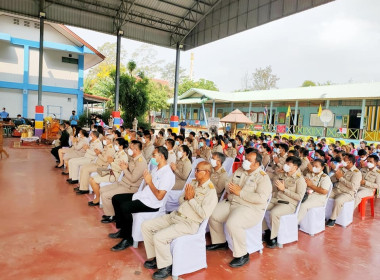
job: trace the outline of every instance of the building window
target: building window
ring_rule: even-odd
[[[28,21],[24,21],[24,26],[26,27],[30,27],[30,22]]]
[[[198,109],[194,109],[193,112],[193,120],[198,120]]]
[[[65,63],[74,64],[78,64],[78,59],[74,58],[66,57],[62,57],[62,62]]]
[[[17,25],[19,25],[19,19],[13,19],[13,23]]]
[[[218,118],[222,118],[223,116],[223,109],[217,109],[217,116]]]

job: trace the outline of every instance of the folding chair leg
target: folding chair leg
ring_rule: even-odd
[[[133,241],[133,246],[134,248],[138,248],[138,241]]]

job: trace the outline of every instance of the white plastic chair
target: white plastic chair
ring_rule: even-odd
[[[234,159],[232,158],[226,157],[226,158],[222,166],[223,166],[226,171],[228,175],[228,176],[232,176],[232,169],[234,161]]]
[[[166,214],[166,203],[168,195],[167,193],[163,199],[163,206],[159,208],[160,209],[156,212],[146,212],[134,213],[132,214],[133,218],[132,232],[133,242],[133,246],[134,248],[138,248],[138,242],[143,241],[143,237],[141,231],[141,227],[142,223],[146,220],[154,219],[155,218]],[[145,180],[143,180],[139,187],[138,192],[142,191],[143,188],[145,184]]]
[[[341,212],[336,219],[336,224],[338,224],[345,228],[353,222],[354,203],[354,199],[353,201],[345,202],[344,204]],[[327,202],[325,216],[326,220],[330,219],[335,203],[335,199],[329,198]]]
[[[185,185],[182,190],[170,190],[167,195],[166,208],[166,212],[169,213],[178,209],[179,205],[179,199],[183,193],[185,189],[185,186],[190,183],[195,177],[195,173],[191,172],[185,183]],[[193,177],[190,176],[193,174]]]
[[[299,201],[298,206],[297,204],[296,211],[292,214],[284,215],[280,217],[280,222],[277,239],[277,243],[279,248],[283,248],[283,245],[289,243],[296,241],[298,241],[298,214],[301,203],[301,201]],[[265,219],[269,229],[271,229],[270,216],[270,211],[266,211],[265,215]]]
[[[208,222],[208,218],[201,223],[197,233],[195,234],[182,236],[175,239],[171,242],[171,251],[173,260],[172,275],[172,279],[176,280],[181,275],[194,272],[203,268],[207,268],[206,253],[206,245],[205,232],[206,226]]]
[[[259,222],[259,223],[252,227],[245,230],[246,232],[246,239],[247,253],[250,254],[254,252],[259,252],[261,255],[263,251],[262,232],[262,222],[264,218],[266,210],[270,202],[272,195],[273,194],[271,194],[267,202],[266,208],[265,209],[264,214]],[[234,248],[232,239],[229,234],[227,230],[226,224],[224,224],[224,231],[228,245],[228,246],[232,252]]]
[[[327,195],[325,205],[320,207],[315,207],[308,210],[307,213],[300,223],[300,230],[312,236],[325,230],[325,218],[326,206],[333,187],[332,184]]]

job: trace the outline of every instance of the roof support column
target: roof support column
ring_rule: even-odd
[[[249,102],[249,109],[248,114],[248,118],[251,119],[251,112],[252,102]]]
[[[360,129],[363,130],[364,126],[364,119],[365,115],[364,117],[365,111],[366,101],[364,98],[362,101],[361,115],[360,122]]]
[[[231,103],[231,113],[233,111],[234,107],[234,105],[232,101]]]
[[[326,109],[328,109],[330,104],[330,100],[326,100],[326,107],[325,105]]]
[[[120,80],[120,60],[121,42],[121,38],[123,34],[123,32],[122,30],[118,30],[117,33],[117,37],[116,56],[116,68],[115,87],[115,111],[118,111],[119,109],[119,98]]]
[[[174,93],[174,115],[177,115],[177,111],[178,93],[179,77],[179,73],[180,55],[180,45],[178,42],[176,45],[176,59],[175,70],[175,74]]]
[[[293,124],[295,128],[296,126],[297,126],[298,114],[298,101],[297,99],[295,106],[295,111]],[[294,133],[295,131],[295,130],[294,128]]]
[[[44,36],[44,20],[46,16],[44,12],[45,0],[40,0],[40,11],[39,15],[40,21],[40,30],[39,59],[39,65],[38,84],[38,106],[42,106],[42,85],[43,65],[43,56]]]
[[[206,114],[205,109],[204,102],[202,102],[202,107],[204,118],[206,128],[208,125]]]
[[[212,117],[215,118],[215,98],[213,101],[212,113]]]
[[[272,121],[273,109],[273,101],[270,102],[270,106],[269,121],[269,126],[268,126],[270,129],[271,130]]]

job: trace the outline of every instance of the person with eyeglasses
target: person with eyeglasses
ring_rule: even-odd
[[[272,186],[269,176],[261,169],[262,157],[256,149],[248,153],[241,167],[236,171],[231,179],[227,180],[225,187],[228,198],[219,202],[209,221],[211,240],[213,244],[205,246],[208,251],[216,250],[229,249],[224,232],[224,222],[233,243],[233,260],[229,263],[230,267],[241,267],[249,262],[249,254],[247,253],[246,234],[246,229],[250,228],[261,222],[269,198],[272,191]]]
[[[218,202],[215,188],[210,179],[212,168],[210,163],[204,161],[197,164],[195,171],[195,179],[191,183],[186,185],[185,190],[179,201],[180,205],[178,209],[169,214],[150,220],[144,221],[141,227],[146,252],[148,260],[144,263],[144,267],[148,269],[158,269],[153,275],[153,279],[164,279],[170,276],[172,272],[172,266],[171,243],[174,239],[184,235],[195,234],[198,230],[200,225],[204,220],[209,218],[214,210]]]
[[[362,174],[362,179],[360,183],[360,186],[355,198],[355,208],[360,204],[361,200],[365,197],[372,196],[375,190],[380,189],[380,171],[377,167],[377,165],[379,161],[379,157],[376,155],[369,155],[366,160],[366,167],[361,168],[360,170]]]

